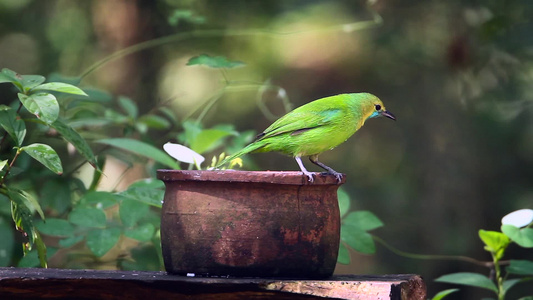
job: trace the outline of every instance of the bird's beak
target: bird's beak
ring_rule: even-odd
[[[396,120],[396,117],[390,112],[386,110],[385,110],[381,112],[381,115],[391,119],[394,120]]]

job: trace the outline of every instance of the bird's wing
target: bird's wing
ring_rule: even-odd
[[[262,133],[258,135],[256,140],[260,140],[266,138],[286,133],[296,134],[307,130],[329,124],[339,117],[342,113],[342,110],[338,108],[333,108],[317,111],[294,111],[286,115],[279,119],[270,126]]]

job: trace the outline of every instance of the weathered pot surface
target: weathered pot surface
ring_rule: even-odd
[[[333,274],[337,258],[340,236],[340,218],[337,197],[338,184],[334,176],[316,174],[313,184],[300,172],[277,172],[265,171],[257,172],[228,170],[202,171],[158,170],[158,178],[164,181],[166,186],[161,223],[161,235],[163,256],[167,272],[184,275],[190,273],[206,276],[292,277],[305,278],[326,278]]]

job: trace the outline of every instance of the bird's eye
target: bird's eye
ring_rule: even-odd
[[[376,103],[375,108],[377,111],[381,110],[381,105],[377,104]]]

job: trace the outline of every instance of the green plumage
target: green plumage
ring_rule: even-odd
[[[301,162],[301,156],[310,156],[311,161],[325,169],[340,181],[342,175],[318,161],[318,155],[323,152],[332,149],[345,141],[361,127],[367,119],[381,116],[385,116],[394,120],[394,115],[387,111],[380,99],[370,93],[354,93],[352,94],[344,94],[318,99],[297,108],[283,116],[258,135],[255,141],[236,153],[226,158],[215,167],[218,168],[232,160],[248,153],[277,151],[295,157],[303,173],[308,176],[309,180],[313,181],[312,173],[307,171]]]

